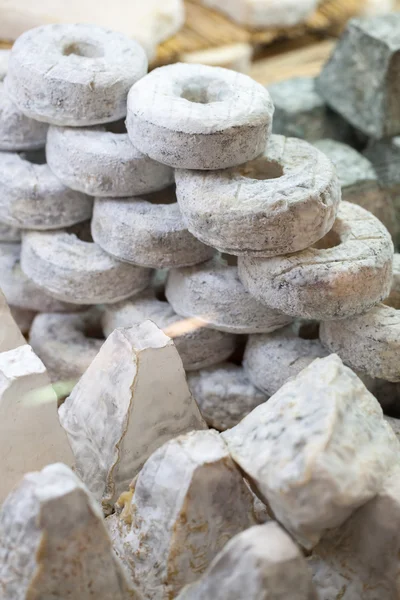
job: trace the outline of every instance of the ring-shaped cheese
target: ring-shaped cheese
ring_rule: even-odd
[[[189,233],[183,220],[177,202],[167,204],[152,202],[144,198],[134,197],[121,199],[96,199],[93,212],[92,225],[92,235],[95,242],[111,255],[120,260],[134,264],[154,268],[170,268],[197,264],[206,261],[215,253],[214,249],[202,243]],[[170,191],[166,190],[161,195],[165,193],[166,199]]]
[[[86,370],[99,351],[104,341],[91,336],[91,330],[95,330],[96,335],[100,317],[99,311],[92,309],[86,312],[75,314],[54,314],[44,313],[36,316],[31,327],[29,342],[35,352],[46,366],[52,381],[66,381],[78,379]]]
[[[224,260],[217,257],[200,265],[178,269],[174,269],[170,271],[165,292],[167,298],[176,313],[185,317],[194,317],[212,328],[237,334],[265,332],[273,331],[288,324],[291,318],[277,311],[272,310],[260,303],[245,290],[238,277],[236,266],[228,266]]]
[[[334,323],[327,321],[320,324],[320,337],[323,344],[332,352],[337,353],[344,362],[350,367],[374,378],[381,379],[391,382],[400,382],[400,304],[397,308],[383,304],[379,304],[366,313]]]
[[[17,308],[38,312],[71,312],[83,309],[79,305],[61,301],[48,294],[25,275],[20,266],[21,247],[21,243],[0,243],[0,288],[3,292],[9,304]]]
[[[151,278],[151,270],[133,266],[116,260],[104,252],[97,244],[80,240],[75,234],[64,231],[55,232],[26,232],[23,236],[21,258],[21,267],[25,274],[33,280],[37,285],[56,298],[72,303],[87,304],[99,304],[119,301],[137,293],[149,285]]]
[[[81,24],[60,24],[44,25],[24,32],[15,42],[11,52],[6,80],[6,88],[12,100],[25,115],[36,120],[58,125],[85,126],[118,120],[126,115],[126,99],[130,87],[147,72],[147,58],[141,46],[122,34],[96,26]]]
[[[240,257],[238,262],[239,276],[245,288],[256,298],[270,307],[279,310],[289,315],[320,320],[328,320],[341,319],[364,312],[388,296],[390,290],[392,277],[393,244],[389,233],[380,221],[370,213],[359,206],[346,202],[341,202],[336,220],[331,231],[326,237],[313,247],[294,254],[269,258]]]
[[[251,382],[270,397],[274,394],[290,379],[296,376],[315,359],[325,357],[328,353],[318,339],[304,339],[297,335],[290,325],[272,333],[249,336],[244,355],[243,366]]]
[[[223,431],[236,425],[259,404],[267,401],[268,397],[251,383],[242,367],[231,363],[223,363],[212,367],[189,373],[187,377],[189,388],[201,411],[203,416],[210,427]]]
[[[247,76],[227,69],[202,65],[177,63],[156,69],[134,85],[128,94],[127,130],[133,144],[145,154],[162,163],[178,168],[201,169],[220,169],[243,163],[258,156],[264,149],[271,130],[273,105],[268,92],[264,87]]]
[[[190,232],[203,242],[229,254],[240,255],[274,256],[298,251],[308,247],[323,237],[333,225],[341,196],[341,188],[333,165],[325,155],[310,144],[302,140],[273,134],[262,156],[253,161],[238,167],[207,173],[199,171],[177,170],[175,175],[178,201],[182,214]]]
[[[47,139],[46,155],[49,166],[58,179],[65,185],[73,189],[96,197],[124,197],[141,195],[162,189],[173,183],[174,176],[171,168],[156,162],[136,149],[129,140],[127,133],[116,133],[101,127],[85,128],[57,127],[53,126],[49,128]]]
[[[372,376],[370,373],[390,375],[394,372],[396,375],[396,364],[398,352],[396,345],[399,333],[395,325],[398,320],[395,312],[386,310],[391,307],[399,312],[400,306],[400,254],[395,254],[393,258],[393,276],[391,290],[389,297],[385,299],[384,304],[379,304],[370,311],[360,316],[342,320],[336,323],[339,331],[335,332],[331,322],[321,322],[319,334],[322,341],[328,349],[335,347],[338,354],[346,360],[347,365],[352,367],[372,394],[377,398],[385,413],[400,415],[400,383]],[[380,330],[375,332],[374,327]],[[341,339],[344,345],[339,344]]]
[[[45,147],[48,125],[25,116],[8,96],[5,86],[0,77],[0,151],[10,151],[33,150]]]
[[[92,199],[86,195],[70,189],[63,185],[51,171],[47,164],[36,164],[23,155],[7,152],[0,152],[0,220],[8,225],[23,229],[33,229],[37,230],[58,229],[82,222],[90,218],[92,211]]]
[[[7,73],[10,50],[0,49],[0,151],[32,150],[44,147],[46,141],[47,125],[26,117],[16,106],[9,97],[5,89],[3,81]]]
[[[179,353],[185,370],[190,371],[200,369],[214,365],[227,359],[233,353],[236,343],[236,336],[228,333],[207,328],[195,319],[186,319],[177,315],[169,304],[156,298],[153,290],[149,289],[125,301],[107,306],[102,317],[103,330],[106,337],[111,334],[114,329],[122,327],[129,327],[136,323],[149,319],[155,323],[158,327],[162,328],[167,335],[172,338]]]

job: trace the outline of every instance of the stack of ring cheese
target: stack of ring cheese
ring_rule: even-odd
[[[124,36],[95,26],[82,25],[47,25],[25,32],[14,44],[0,93],[0,286],[13,308],[35,314],[30,342],[49,367],[53,378],[80,377],[96,354],[102,341],[93,336],[93,320],[107,336],[116,328],[151,319],[175,340],[194,394],[209,423],[219,430],[233,424],[316,358],[335,352],[373,386],[400,382],[400,325],[398,276],[393,278],[393,242],[384,225],[363,207],[341,200],[341,187],[334,165],[322,151],[305,141],[272,134],[273,105],[267,90],[247,76],[217,67],[178,63],[147,72],[147,58],[140,45]],[[162,296],[154,283],[155,269],[166,269],[167,279]],[[313,340],[301,334],[309,320],[315,323]]]

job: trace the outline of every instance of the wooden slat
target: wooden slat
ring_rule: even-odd
[[[338,34],[348,19],[360,13],[365,0],[323,0],[318,9],[304,24],[289,28],[274,28],[263,30],[253,30],[242,27],[232,22],[221,13],[203,6],[200,0],[185,0],[187,16],[185,25],[178,34],[160,46],[153,66],[170,63],[178,60],[181,54],[226,45],[244,42],[250,43],[255,46],[269,44],[278,40],[296,39],[312,34],[327,35]]]
[[[326,40],[303,48],[299,48],[273,56],[268,56],[255,62],[252,67],[250,75],[265,86],[276,82],[296,76],[314,76],[318,74],[322,66],[329,57],[337,40]]]

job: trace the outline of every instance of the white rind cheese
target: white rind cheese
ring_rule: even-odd
[[[67,466],[57,463],[45,467],[42,471],[27,474],[6,500],[0,513],[0,584],[2,600],[45,600],[73,598],[77,600],[142,600],[140,596],[126,578],[122,567],[113,552],[111,542],[104,524],[100,507],[94,501],[85,487]]]
[[[292,540],[274,521],[267,524],[250,528],[234,537],[216,557],[204,575],[194,584],[185,588],[176,600],[230,600],[242,598],[248,600],[316,600],[316,595],[313,587],[311,574],[301,552]]]
[[[375,496],[381,488],[397,452],[397,441],[391,427],[384,421],[381,406],[356,375],[342,363],[336,354],[314,361],[295,378],[287,383],[265,403],[258,406],[235,427],[221,434],[227,443],[233,458],[244,472],[258,495],[270,506],[276,518],[301,544],[310,549],[317,544],[325,530],[339,526],[360,506]]]
[[[139,471],[148,457],[166,441],[180,434],[196,429],[205,429],[206,425],[194,400],[189,391],[180,357],[172,341],[150,320],[126,329],[117,329],[110,335],[93,361],[59,411],[61,422],[66,431],[75,456],[77,471],[89,489],[107,512]]]
[[[194,582],[206,569],[214,557],[234,535],[255,524],[252,495],[229,455],[228,449],[216,431],[195,431],[169,441],[155,452],[147,461],[133,486],[133,497],[120,516],[114,515],[107,519],[116,552],[130,572],[134,582],[147,598],[154,600],[168,600],[175,597],[184,585]]]

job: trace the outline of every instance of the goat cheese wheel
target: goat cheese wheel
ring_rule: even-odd
[[[336,216],[341,195],[341,189],[335,169],[331,161],[320,151],[304,140],[273,135],[263,151],[263,155],[239,167],[204,173],[200,171],[176,170],[177,199],[189,231],[200,240],[224,252],[235,255],[276,256],[303,250],[319,240],[331,229]]]
[[[24,114],[31,118],[56,125],[83,126],[114,121],[126,115],[126,99],[130,87],[147,72],[147,57],[141,46],[135,41],[120,33],[92,25],[80,24],[48,24],[24,32],[15,42],[11,52],[6,83],[6,89],[12,100]]]
[[[382,223],[369,212],[357,205],[346,202],[341,202],[336,220],[332,229],[325,238],[313,247],[293,254],[268,258],[240,257],[238,263],[239,276],[244,286],[256,299],[270,307],[281,311],[289,315],[320,320],[328,320],[341,319],[365,312],[387,297],[391,289],[392,277],[393,244],[389,233]]]
[[[104,252],[97,244],[80,240],[75,234],[61,230],[54,232],[28,232],[24,234],[22,243],[21,266],[24,273],[34,281],[37,285],[56,298],[72,303],[87,304],[96,304],[116,302],[139,292],[150,284],[151,276],[151,270],[138,267],[117,261]]]
[[[400,310],[384,304],[378,304],[365,314],[354,316],[336,323],[327,321],[321,323],[320,330],[321,341],[330,351],[338,354],[344,362],[352,368],[370,376],[392,382],[400,382]]]
[[[99,351],[104,341],[92,336],[93,332],[96,336],[101,330],[100,325],[100,310],[93,308],[86,312],[75,314],[44,313],[36,316],[31,327],[29,342],[35,352],[44,363],[52,381],[66,381],[79,379],[89,366]]]
[[[236,344],[236,335],[211,329],[195,318],[187,319],[178,316],[168,302],[157,300],[153,289],[149,288],[134,297],[118,303],[107,305],[102,316],[102,322],[104,334],[107,338],[116,328],[126,328],[146,320],[150,320],[163,330],[174,342],[181,358],[185,371],[191,371],[211,366],[226,360],[234,352]]]
[[[157,268],[169,268],[187,266],[203,262],[211,258],[216,250],[202,243],[188,231],[183,219],[177,202],[167,203],[156,203],[140,197],[118,199],[108,198],[96,199],[94,207],[92,222],[92,235],[94,240],[105,251],[119,260],[146,267]]]
[[[3,292],[8,302],[12,307],[27,311],[60,313],[77,311],[82,309],[83,307],[77,304],[73,304],[56,299],[39,287],[22,271],[20,263],[21,249],[21,243],[0,243],[0,288]]]
[[[251,335],[247,341],[243,362],[244,369],[251,382],[266,394],[271,397],[289,380],[296,376],[317,358],[323,358],[329,354],[318,339],[304,339],[297,335],[291,326],[289,326],[271,333]]]
[[[177,168],[200,169],[204,170],[227,168],[253,159],[263,152],[271,131],[273,110],[273,105],[267,90],[248,76],[224,68],[192,64],[177,63],[155,69],[131,88],[128,98],[127,130],[132,142],[141,152],[162,163]]]
[[[47,128],[47,124],[36,121],[27,117],[20,111],[7,94],[4,83],[4,79],[7,73],[10,50],[4,50],[0,49],[0,151],[9,151],[32,150],[44,147],[46,140]]]
[[[82,128],[50,126],[47,138],[46,153],[48,163],[52,171],[63,184],[75,190],[97,197],[125,197],[146,194],[163,188],[173,183],[173,170],[169,167],[156,162],[136,149],[129,139],[127,133],[118,133],[102,127]]]
[[[236,266],[228,265],[222,258],[217,257],[207,262],[193,267],[170,270],[165,293],[168,300],[177,314],[186,317],[195,317],[212,328],[238,334],[253,333],[273,331],[288,324],[291,318],[277,311],[270,309],[259,302],[245,290],[238,277]]]
[[[64,228],[82,222],[90,218],[92,213],[92,200],[89,196],[70,189],[61,183],[46,164],[39,164],[30,160],[37,160],[37,156],[28,155],[6,152],[0,152],[0,220],[15,228],[41,230]]]
[[[222,431],[235,426],[257,406],[267,400],[268,396],[255,387],[250,381],[242,367],[231,363],[222,363],[215,366],[190,373],[187,378],[190,390],[200,409],[203,416],[210,427]]]

